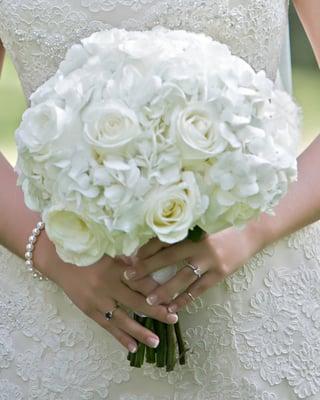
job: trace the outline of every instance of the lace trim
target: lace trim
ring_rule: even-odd
[[[230,46],[233,52],[247,60],[256,70],[265,69],[271,78],[275,79],[279,59],[282,37],[287,22],[287,0],[243,0],[239,1],[225,0],[114,0],[82,0],[80,4],[65,0],[27,0],[22,3],[18,0],[1,0],[0,9],[2,17],[0,21],[0,34],[5,46],[13,59],[27,97],[42,83],[55,72],[67,49],[81,38],[85,37],[98,30],[109,29],[115,26],[134,30],[149,29],[158,24],[175,29],[183,29],[206,33]],[[123,12],[118,11],[121,5]]]

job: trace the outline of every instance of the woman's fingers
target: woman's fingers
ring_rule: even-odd
[[[153,238],[146,244],[141,247],[138,251],[136,255],[137,258],[143,259],[151,257],[151,256],[159,251],[164,248],[171,246],[171,244],[163,242],[162,242],[157,238]]]
[[[190,267],[185,266],[177,272],[175,276],[170,279],[165,283],[147,295],[146,302],[151,305],[162,304],[169,304],[173,299],[187,288],[194,282],[199,278],[197,276]]]
[[[222,274],[213,270],[204,274],[202,277],[193,283],[188,287],[168,305],[168,310],[172,312],[177,312],[188,304],[189,304],[193,301],[192,297],[187,294],[189,292],[193,297],[195,299],[202,294],[222,280],[223,280]]]
[[[108,310],[102,310],[100,313],[104,320],[99,319],[105,328],[113,330],[116,335],[118,340],[120,339],[122,344],[124,343],[125,347],[129,349],[129,351],[134,352],[132,351],[137,344],[136,340],[149,346],[154,348],[158,346],[159,342],[159,338],[151,331],[144,327],[139,323],[133,319],[124,311],[119,307],[113,311],[112,320],[107,320],[103,314]],[[130,345],[131,351],[129,348]]]
[[[135,280],[131,280],[127,281],[122,278],[122,282],[126,285],[133,290],[138,292],[146,296],[152,291],[156,289],[159,285],[156,281],[149,276],[145,277],[141,278],[143,279]]]
[[[144,296],[138,293],[133,291],[124,284],[122,284],[119,289],[115,299],[121,303],[137,312],[153,318],[166,323],[173,324],[177,322],[178,316],[169,312],[166,307],[161,305],[155,306],[151,306],[146,303]]]
[[[145,276],[166,266],[170,265],[174,265],[179,263],[185,259],[195,255],[195,251],[196,247],[194,242],[189,241],[185,241],[174,245],[172,245],[163,249],[147,259],[143,259],[137,258],[133,266],[127,268],[124,272],[124,279],[128,280],[133,279],[140,279]]]
[[[90,317],[95,320],[99,325],[105,329],[121,344],[128,350],[133,353],[137,351],[137,343],[131,336],[121,329],[114,324],[107,320],[102,313],[98,310],[97,310],[95,314]]]

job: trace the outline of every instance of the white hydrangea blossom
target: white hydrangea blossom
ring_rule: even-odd
[[[15,134],[18,156],[15,168],[28,207],[42,213],[50,239],[54,242],[61,258],[80,266],[92,264],[104,255],[129,255],[155,235],[169,244],[185,239],[190,228],[198,225],[209,233],[231,226],[241,226],[263,211],[270,212],[287,190],[289,183],[297,178],[296,155],[299,132],[299,109],[289,95],[275,88],[263,71],[256,73],[246,62],[230,53],[229,48],[204,34],[170,29],[158,26],[149,31],[128,31],[118,28],[96,33],[70,48],[55,75],[36,90],[30,97],[31,104]]]

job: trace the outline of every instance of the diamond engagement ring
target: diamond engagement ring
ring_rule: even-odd
[[[105,317],[107,320],[111,320],[113,316],[114,311],[120,306],[117,305],[110,311],[105,312]]]
[[[202,274],[201,268],[199,266],[195,266],[195,265],[189,262],[187,262],[185,266],[192,268],[193,272],[197,275],[198,278],[200,278]]]

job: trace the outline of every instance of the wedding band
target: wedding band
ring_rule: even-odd
[[[189,262],[187,262],[185,266],[192,268],[193,272],[197,275],[198,278],[201,278],[202,274],[201,268],[199,266],[195,266],[195,265]]]
[[[105,317],[107,320],[111,320],[113,316],[114,311],[120,306],[118,305],[117,305],[110,311],[105,312]]]
[[[193,300],[191,301],[195,301],[196,300],[193,295],[189,292],[186,292],[188,296]]]

